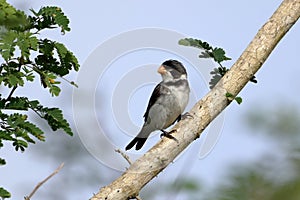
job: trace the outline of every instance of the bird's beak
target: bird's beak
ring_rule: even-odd
[[[167,71],[163,65],[162,65],[158,68],[157,72],[163,75],[163,73],[164,75]]]

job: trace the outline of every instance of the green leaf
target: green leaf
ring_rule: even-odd
[[[4,60],[8,61],[13,56],[15,49],[16,43],[16,39],[18,34],[14,31],[10,30],[12,31],[8,31],[0,36],[0,53]]]
[[[242,98],[240,97],[234,97],[234,95],[228,92],[224,95],[231,101],[234,100],[239,104],[243,103],[242,102]]]
[[[181,45],[186,46],[190,46],[195,47],[201,49],[210,50],[213,48],[206,42],[204,42],[198,39],[188,38],[183,38],[185,39],[180,39],[178,43]]]
[[[190,46],[205,50],[203,53],[202,51],[199,57],[202,58],[213,58],[215,62],[219,63],[219,65],[222,61],[231,60],[231,58],[225,56],[225,51],[221,48],[214,48],[209,44],[198,39],[189,38],[186,38],[179,40],[179,44],[182,45],[186,46]]]
[[[19,137],[23,137],[21,138],[25,139],[26,142],[30,143],[35,144],[35,141],[31,138],[30,137],[26,132],[24,133],[23,131],[23,134]]]
[[[235,101],[239,104],[243,103],[242,102],[242,98],[240,97],[235,97]]]
[[[21,56],[25,57],[25,58],[29,59],[30,54],[30,50],[35,50],[36,52],[38,45],[38,39],[32,34],[34,33],[26,32],[19,32],[18,35],[16,43],[16,45],[20,48],[21,52]]]
[[[5,198],[10,198],[11,196],[11,195],[8,191],[1,187],[0,188],[0,197],[4,199]]]
[[[26,150],[24,149],[28,147],[28,143],[26,141],[18,139],[16,139],[12,144],[15,148],[16,151],[21,150],[22,152],[24,151]]]
[[[9,132],[0,130],[0,140],[14,141],[13,140],[15,139],[10,135],[13,133]]]
[[[72,136],[73,134],[73,133],[68,122],[63,118],[62,112],[60,109],[56,108],[44,108],[41,110],[46,113],[44,117],[48,122],[49,126],[55,131],[59,129],[63,129],[66,133]]]
[[[45,53],[38,55],[35,59],[36,64],[39,65],[40,69],[40,72],[37,72],[41,75],[46,74],[44,73],[51,72],[57,74],[61,74],[66,75],[68,72],[68,70],[60,67],[60,65],[57,59],[52,54],[43,54]]]
[[[0,165],[5,165],[6,163],[6,161],[4,159],[0,158]]]
[[[72,52],[67,49],[63,44],[56,42],[51,41],[47,39],[43,39],[45,40],[41,40],[38,44],[38,48],[40,53],[35,59],[36,64],[39,65],[39,70],[35,69],[42,77],[40,78],[46,78],[46,72],[51,72],[55,74],[60,76],[64,76],[70,72],[72,70],[78,71],[79,69],[79,64],[77,59]],[[56,53],[58,55],[58,59],[57,56],[55,58]],[[49,86],[47,83],[45,85]]]
[[[191,42],[187,39],[189,38],[184,38],[186,39],[180,39],[178,43],[180,45],[187,46],[191,46]]]
[[[233,98],[234,96],[234,95],[228,92],[224,95],[228,98]]]
[[[37,100],[33,100],[35,101],[29,101],[30,108],[33,110],[40,116],[46,120],[53,131],[55,131],[59,129],[63,129],[66,133],[72,136],[74,134],[73,133],[68,122],[64,118],[62,112],[59,108],[50,108],[41,106]],[[42,131],[40,131],[36,130],[34,136],[38,138],[42,133]]]
[[[26,79],[26,80],[31,82],[34,81],[35,75],[34,77],[33,73],[29,73],[25,75]]]
[[[26,97],[11,97],[5,107],[5,109],[23,110],[28,110],[29,106],[28,102],[28,98]]]
[[[4,63],[1,65],[2,69],[0,75],[0,84],[4,83],[4,85],[10,87],[10,88],[16,86],[22,86],[24,85],[24,81],[23,79],[25,75],[23,72],[19,71],[19,64],[13,61],[11,61],[7,63]]]
[[[180,185],[183,190],[190,191],[199,191],[199,183],[194,180],[183,180],[181,184]]]
[[[80,70],[79,69],[79,64],[77,59],[71,51],[70,51],[61,43],[56,42],[55,45],[55,47],[59,56],[62,67],[67,68],[69,70],[74,69],[76,71]]]
[[[6,141],[6,143],[11,142],[15,149],[23,151],[28,147],[29,143],[35,143],[36,139],[44,141],[45,137],[43,131],[36,125],[27,120],[27,116],[24,111],[30,109],[46,120],[51,128],[55,130],[63,129],[69,135],[73,134],[69,124],[63,117],[62,111],[57,108],[48,108],[41,106],[38,100],[29,101],[26,96],[16,97],[13,93],[15,89],[29,81],[33,81],[37,72],[44,86],[49,88],[51,94],[56,96],[60,94],[59,82],[55,78],[64,76],[72,70],[79,71],[79,64],[77,59],[72,52],[67,49],[63,44],[47,39],[42,39],[45,37],[39,35],[41,30],[55,28],[59,27],[62,33],[70,31],[69,20],[64,14],[60,8],[54,6],[42,7],[38,12],[32,11],[32,15],[28,16],[23,12],[16,9],[4,0],[0,0],[0,60],[6,61],[0,64],[0,84],[9,96],[6,98],[0,98],[0,149]],[[0,199],[6,195],[4,188],[0,193]],[[4,159],[0,159],[0,165],[5,163]],[[23,112],[18,113],[19,109]],[[72,81],[71,84],[76,85]]]
[[[12,72],[12,73],[8,75],[6,81],[7,79],[7,83],[9,87],[10,87],[19,86],[17,85],[23,86],[24,84],[24,82],[22,78],[25,75],[21,72]]]
[[[219,70],[217,69],[219,68],[215,68],[209,73],[213,76],[212,77],[209,83],[210,89],[214,88],[214,87],[219,81],[222,77],[222,75],[221,75]]]
[[[3,109],[5,107],[6,99],[0,98],[0,109]],[[0,114],[2,114],[1,112]],[[1,95],[0,94],[0,96],[1,96]]]
[[[35,109],[41,106],[40,105],[40,104],[38,100],[33,100],[28,102],[30,106],[30,108]]]
[[[73,69],[78,70],[79,66],[76,57],[61,44],[59,43],[53,42],[47,39],[46,39],[39,41],[39,50],[41,54],[36,57],[35,60],[36,64],[40,66],[39,71],[36,71],[41,75],[42,73],[45,77],[45,72],[51,72],[60,76],[63,76],[69,73],[69,71]],[[54,55],[54,49],[55,49],[58,55],[59,61]]]
[[[25,121],[25,122],[19,125],[19,127],[23,128],[26,131],[34,136],[39,140],[41,141],[45,141],[45,139],[44,132],[34,124],[30,123],[32,122]],[[25,139],[29,142],[35,143],[31,141],[34,141],[29,139],[29,138],[23,138]]]
[[[64,35],[65,31],[70,31],[69,23],[70,21],[69,20],[64,14],[61,9],[61,8],[53,6],[45,6],[47,7],[43,7],[37,12],[31,10],[36,17],[41,18],[43,19],[39,21],[36,21],[35,27],[39,30],[46,28],[53,28],[53,26],[58,25],[61,29],[61,31]]]
[[[232,59],[225,56],[225,51],[221,48],[214,48],[212,51],[212,53],[214,60],[215,61],[219,63],[220,63],[227,60],[231,60]]]
[[[215,61],[219,63],[223,61],[230,60],[232,59],[225,56],[225,51],[221,48],[214,48],[206,42],[204,42],[198,39],[189,38],[185,38],[180,40],[179,39],[179,44],[182,45],[186,46],[190,46],[202,49],[206,50],[205,51],[200,57],[209,58],[207,57],[212,57]]]
[[[18,127],[21,123],[25,123],[23,122],[27,119],[27,115],[23,115],[18,113],[14,113],[10,115],[7,118],[7,123],[10,127],[14,129],[18,128]]]
[[[24,12],[16,9],[12,6],[5,1],[7,0],[0,0],[0,26],[4,26],[9,29],[16,29],[25,26],[28,22],[27,18]]]
[[[58,86],[52,85],[49,87],[49,90],[53,97],[54,96],[59,96],[61,90]]]
[[[226,68],[222,66],[221,66],[217,68],[215,68],[209,73],[213,76],[212,77],[209,83],[210,87],[211,90],[219,81],[225,74],[229,69]]]
[[[54,42],[50,40],[46,39],[42,39],[44,40],[39,40],[38,45],[39,52],[43,54],[48,55],[48,56],[53,55],[54,46]]]
[[[55,81],[55,80],[57,77],[55,74],[51,73],[46,73],[40,72],[41,79],[42,85],[46,88],[48,87],[50,92],[52,96],[59,96],[61,90],[57,85],[61,84],[60,83],[59,81]]]
[[[73,81],[71,81],[70,84],[76,87],[77,89],[78,87],[78,85]]]

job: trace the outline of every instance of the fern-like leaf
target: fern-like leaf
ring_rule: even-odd
[[[69,31],[71,30],[69,26],[70,21],[69,20],[64,14],[61,9],[61,8],[54,6],[45,6],[47,7],[42,7],[38,12],[34,12],[32,13],[36,15],[36,17],[43,17],[47,22],[47,26],[48,27],[42,26],[46,24],[41,24],[42,22],[38,25],[37,26],[37,27],[42,28],[53,28],[52,25],[58,25],[61,29],[61,31],[64,35],[65,31]]]
[[[68,122],[64,119],[63,115],[61,110],[57,108],[44,108],[41,110],[45,113],[44,117],[48,122],[49,126],[55,131],[59,129],[63,129],[66,133],[72,136],[73,134],[73,133]]]
[[[4,33],[0,36],[0,53],[4,60],[8,61],[9,60],[10,60],[14,53],[16,44],[16,39],[18,34],[15,31],[11,30]]]
[[[180,45],[187,46],[195,47],[201,49],[207,50],[211,50],[213,48],[206,42],[204,42],[198,39],[188,38],[183,38],[185,39],[180,39],[179,42]]]
[[[8,29],[18,29],[27,25],[28,21],[26,16],[24,12],[19,10],[18,10],[9,4],[8,4],[6,0],[0,0],[0,26],[4,26],[5,27]]]
[[[70,70],[74,69],[76,71],[80,70],[79,69],[79,64],[77,59],[72,52],[67,49],[62,43],[56,42],[55,45],[55,47],[59,56],[62,67],[66,68]]]

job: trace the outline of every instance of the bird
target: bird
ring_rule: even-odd
[[[182,63],[176,60],[171,59],[163,62],[159,67],[157,71],[160,75],[161,73],[162,80],[154,89],[148,103],[144,116],[144,123],[140,131],[137,135],[125,148],[125,150],[130,150],[134,145],[136,150],[141,149],[144,144],[151,133],[157,130],[162,131],[164,136],[175,139],[171,134],[172,131],[168,132],[164,130],[173,124],[181,119],[182,114],[186,107],[188,103],[190,90],[189,85],[187,78],[187,73],[185,68]]]

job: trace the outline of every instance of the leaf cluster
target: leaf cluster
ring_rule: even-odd
[[[0,0],[0,26],[4,26],[9,29],[13,29],[18,27],[23,26],[27,23],[27,21],[25,13],[19,10],[17,10],[12,6],[5,1],[7,0]]]
[[[26,22],[21,24],[17,24],[12,28],[7,24],[10,18],[14,19],[15,14],[9,15],[9,11],[6,17],[8,20],[0,22],[0,26],[4,27],[0,35],[0,56],[6,61],[0,65],[0,84],[10,87],[24,86],[24,79],[32,82],[37,74],[44,88],[49,88],[50,93],[55,96],[58,96],[60,91],[59,87],[57,86],[60,82],[56,81],[57,76],[62,77],[68,74],[72,70],[79,71],[79,64],[77,59],[72,52],[67,49],[64,44],[47,39],[42,39],[38,38],[39,32],[46,29],[60,28],[62,33],[70,30],[69,25],[69,21],[59,7],[43,7],[37,12],[31,10],[34,16],[25,16]],[[14,9],[15,13],[23,14],[23,12]],[[6,8],[12,9],[11,5]],[[37,55],[34,58],[33,55]]]
[[[6,101],[6,99],[0,97],[0,128],[0,147],[4,146],[3,145],[3,141],[11,141],[17,152],[19,150],[24,151],[28,144],[26,143],[35,143],[33,137],[41,141],[45,141],[44,132],[37,126],[28,120],[28,115],[19,113],[6,114],[5,111],[12,110],[26,111],[30,110],[34,112],[39,116],[47,121],[52,130],[55,131],[59,129],[63,129],[68,135],[73,135],[72,131],[68,122],[63,118],[62,111],[57,108],[51,108],[45,107],[40,104],[38,100],[34,100],[30,101],[27,97],[11,97],[10,101]]]
[[[39,31],[48,28],[56,28],[57,26],[61,28],[61,31],[64,35],[65,31],[70,31],[69,22],[70,22],[68,18],[67,18],[59,7],[55,7],[45,6],[47,7],[43,7],[37,12],[36,12],[32,9],[29,10],[35,15],[33,16],[29,16],[30,21],[31,23],[31,27],[35,28]]]
[[[227,176],[221,179],[224,180],[213,190],[209,194],[207,199],[220,200],[260,199],[269,200],[294,200],[299,199],[300,191],[300,176],[299,172],[300,166],[300,152],[299,143],[300,139],[299,135],[300,129],[299,123],[300,117],[299,109],[294,105],[287,105],[280,104],[270,107],[257,107],[251,108],[244,118],[250,129],[249,134],[263,134],[265,141],[269,142],[270,147],[274,147],[271,152],[267,152],[254,161],[243,163],[238,162],[228,168]]]
[[[12,197],[11,196],[11,195],[8,191],[1,187],[0,188],[0,197],[3,199]]]
[[[27,15],[22,11],[18,10],[9,4],[4,0],[0,0],[0,60],[3,60],[0,64],[0,84],[3,91],[8,91],[8,95],[0,94],[0,149],[4,144],[11,143],[16,151],[24,151],[29,145],[39,141],[45,141],[45,134],[37,125],[30,121],[28,116],[30,111],[46,121],[53,131],[62,130],[69,135],[73,135],[72,131],[69,124],[64,118],[62,111],[58,108],[51,108],[44,106],[36,99],[32,100],[25,96],[15,96],[15,92],[18,88],[23,87],[36,79],[39,79],[42,87],[48,89],[52,96],[58,96],[61,90],[59,78],[67,81],[71,84],[76,86],[75,82],[63,78],[72,71],[79,71],[79,64],[77,59],[71,51],[67,49],[64,44],[45,38],[40,38],[40,32],[46,30],[59,29],[62,34],[70,31],[69,20],[59,7],[51,6],[43,7],[37,11],[31,9],[31,15]],[[7,198],[11,195],[4,189],[0,187],[0,198]],[[4,165],[6,161],[0,157],[0,165]]]
[[[214,48],[206,42],[204,42],[198,39],[189,38],[185,38],[180,40],[179,39],[179,44],[181,45],[194,47],[205,50],[198,56],[201,58],[213,58],[215,62],[219,63],[219,64],[224,61],[231,60],[231,58],[230,58],[225,55],[225,51],[221,48],[216,47]]]
[[[199,56],[199,58],[210,58],[214,60],[219,65],[218,67],[213,69],[210,74],[212,75],[212,77],[209,83],[210,85],[210,89],[212,89],[226,73],[229,69],[223,66],[221,62],[227,61],[232,59],[228,57],[227,57],[225,52],[224,49],[217,47],[213,47],[208,43],[198,39],[190,38],[186,38],[179,40],[178,44],[185,46],[189,46],[201,49],[202,50]],[[233,95],[229,93],[224,94],[228,99],[230,101],[235,100],[238,104],[242,103],[242,98],[240,97],[233,97]],[[249,80],[252,82],[257,83],[256,77],[254,76]]]

